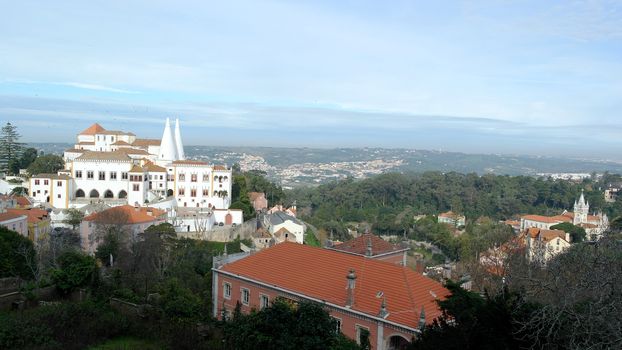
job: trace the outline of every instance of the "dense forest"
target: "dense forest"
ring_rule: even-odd
[[[619,175],[604,174],[601,178],[589,178],[579,183],[561,180],[523,176],[509,176],[430,172],[401,174],[390,173],[363,180],[349,179],[313,188],[301,188],[286,192],[288,202],[296,203],[303,219],[319,227],[341,233],[349,225],[365,222],[371,225],[376,234],[401,234],[412,227],[415,215],[436,214],[449,210],[464,214],[469,222],[484,216],[497,220],[516,218],[523,214],[557,215],[566,209],[572,210],[574,202],[583,190],[593,212],[602,210],[612,219],[622,214],[622,202],[608,203],[604,202],[603,191],[611,184],[622,183]]]

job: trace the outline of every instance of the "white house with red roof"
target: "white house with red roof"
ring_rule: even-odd
[[[589,203],[585,200],[583,190],[579,198],[574,204],[574,212],[564,211],[562,214],[554,216],[528,215],[521,217],[520,227],[522,231],[532,228],[549,229],[553,226],[562,223],[571,223],[577,226],[584,228],[587,234],[587,239],[592,240],[597,240],[601,238],[603,233],[609,228],[609,223],[607,215],[601,212],[593,215],[589,215]]]
[[[212,287],[213,316],[220,319],[230,317],[238,302],[241,306],[241,311],[245,313],[264,308],[277,298],[283,298],[291,302],[308,301],[320,303],[338,323],[339,331],[348,337],[359,341],[364,333],[368,335],[373,350],[401,349],[414,337],[418,336],[421,328],[442,314],[436,301],[445,299],[450,292],[439,283],[405,267],[363,256],[288,242],[285,242],[246,256],[223,256],[214,260]]]

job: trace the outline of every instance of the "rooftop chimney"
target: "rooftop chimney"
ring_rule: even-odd
[[[389,313],[386,307],[386,297],[384,297],[382,301],[380,311],[378,315],[379,317],[383,318],[383,319],[387,317]]]
[[[373,255],[372,246],[371,238],[368,238],[367,242],[366,255],[366,256],[371,257]]]
[[[350,269],[349,273],[347,276],[347,292],[346,307],[350,307],[353,306],[354,302],[354,291],[357,277],[354,269]]]

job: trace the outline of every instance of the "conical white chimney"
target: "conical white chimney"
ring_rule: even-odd
[[[177,160],[177,154],[175,141],[174,136],[172,130],[170,126],[170,121],[167,117],[160,147],[159,158],[161,160],[168,161],[172,161]]]
[[[185,159],[185,155],[184,151],[183,146],[180,130],[179,118],[176,119],[175,130],[175,141],[178,159],[181,160]]]

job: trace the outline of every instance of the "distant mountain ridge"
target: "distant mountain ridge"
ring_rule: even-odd
[[[340,148],[330,149],[306,148],[245,147],[185,146],[187,158],[203,159],[213,163],[240,164],[243,170],[264,170],[270,179],[285,186],[294,186],[323,183],[347,177],[364,178],[380,173],[393,172],[417,172],[432,171],[469,173],[507,175],[527,175],[573,173],[589,174],[593,172],[601,173],[607,171],[614,173],[622,173],[622,163],[605,160],[592,160],[543,156],[480,154],[423,150],[374,148]],[[73,145],[66,143],[30,143],[28,147],[34,147],[46,153],[60,154]]]

